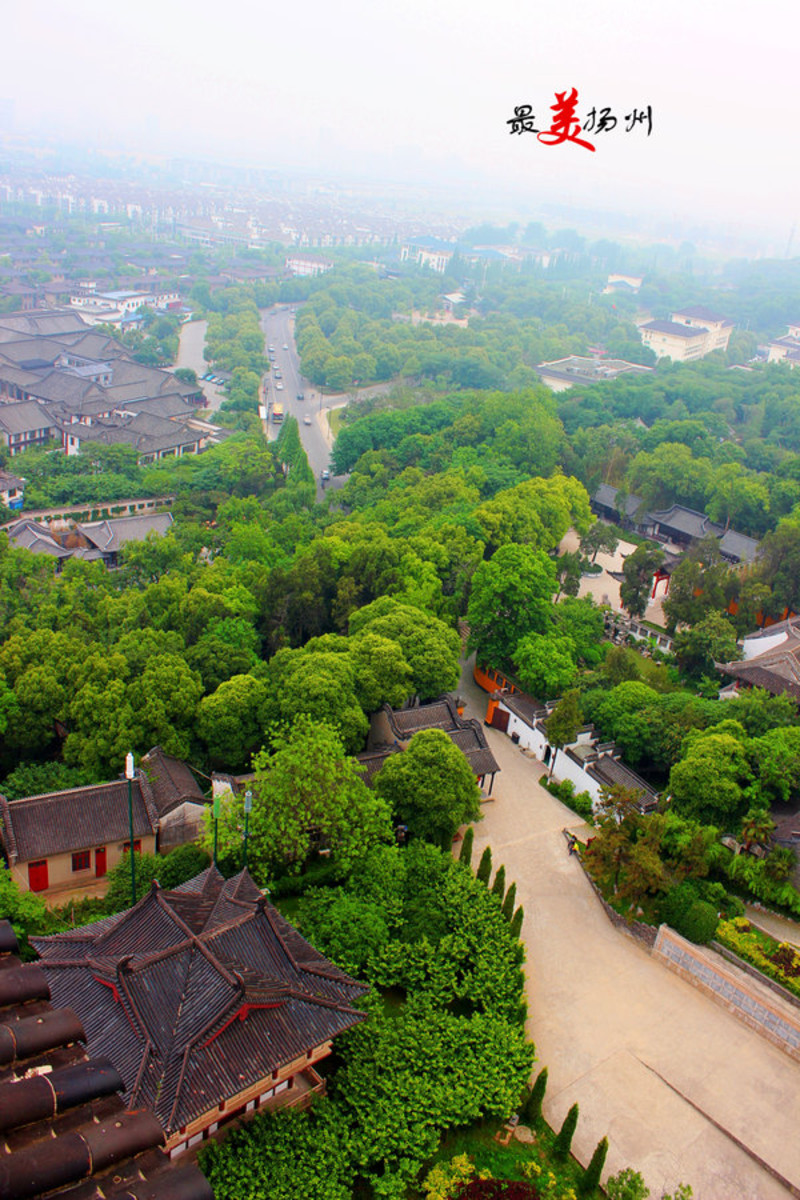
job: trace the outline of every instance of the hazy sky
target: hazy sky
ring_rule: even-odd
[[[507,191],[633,209],[645,204],[727,220],[740,217],[787,235],[800,207],[796,131],[800,94],[796,56],[798,8],[787,0],[753,5],[742,0],[609,0],[604,4],[580,0],[549,4],[509,0],[292,0],[288,3],[210,0],[45,0],[37,5],[11,0],[4,6],[3,63],[0,96],[14,99],[15,133],[36,129],[98,145],[216,157],[325,171],[335,164],[383,177],[448,178],[463,185],[494,177],[499,203]],[[539,128],[548,128],[555,92],[577,87],[581,120],[591,107],[609,106],[617,117],[652,104],[653,132],[615,130],[595,136],[595,154],[575,145],[543,146],[534,135],[511,136],[506,122],[518,104],[532,104]]]

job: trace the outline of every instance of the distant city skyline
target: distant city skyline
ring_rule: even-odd
[[[488,8],[442,0],[435,7],[413,0],[398,6],[382,0],[344,0],[336,7],[313,1],[272,11],[246,0],[215,6],[203,2],[138,0],[135,8],[112,7],[98,0],[46,0],[44,10],[17,5],[5,16],[4,77],[0,85],[0,116],[12,135],[172,156],[199,156],[280,169],[443,187],[469,201],[472,190],[494,198],[498,212],[563,203],[566,209],[648,212],[705,226],[710,222],[765,234],[774,250],[787,244],[798,210],[797,172],[793,169],[789,127],[797,105],[792,32],[786,25],[786,7],[769,2],[755,13],[740,0],[701,6],[682,0],[654,9],[635,0],[620,0],[605,10],[587,0],[574,0],[565,12],[503,0]],[[583,124],[589,111],[608,107],[619,122],[613,130],[580,134],[596,146],[595,153],[571,142],[545,146],[534,133],[509,133],[515,107],[530,105],[539,130],[548,129],[555,93],[577,88],[576,118]],[[625,133],[625,114],[652,106],[652,135],[640,124]]]

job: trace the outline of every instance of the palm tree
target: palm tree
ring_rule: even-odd
[[[766,844],[770,836],[776,827],[767,810],[751,809],[742,820],[742,826],[741,831],[744,851],[749,853],[753,844]]]

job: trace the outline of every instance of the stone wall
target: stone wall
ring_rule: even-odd
[[[659,958],[672,970],[726,1008],[740,1020],[761,1034],[786,1053],[800,1062],[800,1013],[793,1012],[791,1006],[777,999],[772,1004],[761,992],[761,980],[751,986],[747,976],[737,969],[729,969],[721,962],[715,963],[708,956],[713,953],[691,943],[663,924],[658,931],[652,953]]]
[[[656,941],[658,932],[655,927],[642,922],[628,920],[614,909],[604,898],[580,859],[581,866],[588,881],[596,896],[613,925],[646,946],[650,950]]]

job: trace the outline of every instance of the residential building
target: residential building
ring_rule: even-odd
[[[352,1004],[368,990],[315,951],[264,897],[245,870],[228,881],[213,867],[174,891],[163,891],[156,881],[134,908],[77,930],[32,941],[42,957],[41,968],[56,1002],[71,1007],[85,1026],[92,1052],[107,1055],[126,1084],[125,1100],[132,1109],[150,1108],[166,1129],[168,1151],[174,1157],[214,1135],[221,1127],[254,1111],[306,1105],[326,1087],[315,1067],[330,1053],[334,1039],[366,1018]]]
[[[650,347],[659,358],[667,357],[678,362],[695,361],[717,350],[726,350],[733,328],[733,322],[701,306],[696,306],[674,311],[669,320],[653,320],[639,326],[640,335],[644,344]]]
[[[24,479],[0,468],[0,502],[5,508],[16,511],[22,509],[24,496]]]
[[[793,616],[781,622],[768,626],[744,638],[742,659],[717,665],[718,670],[735,680],[737,689],[741,686],[762,688],[774,695],[786,695],[800,705],[800,616]]]
[[[406,242],[401,248],[401,262],[411,261],[417,265],[429,268],[437,273],[444,274],[449,265],[454,253],[454,247],[449,243],[434,238],[424,238]]]
[[[800,323],[788,325],[787,334],[768,342],[768,362],[782,361],[793,367],[800,364]]]
[[[205,803],[203,794],[187,766],[156,748],[143,757],[129,788],[124,777],[109,783],[74,788],[10,801],[0,794],[0,838],[10,874],[22,891],[52,893],[92,884],[117,864],[130,845],[130,824],[132,811],[134,850],[153,853],[196,838]]]
[[[602,294],[613,294],[634,295],[638,293],[643,283],[643,277],[632,276],[621,274],[609,274],[606,285]]]
[[[293,254],[287,256],[285,260],[285,270],[294,276],[304,277],[309,276],[313,277],[326,273],[332,269],[334,265],[333,261],[324,258]]]
[[[39,964],[21,962],[16,938],[9,921],[0,921],[0,1043],[3,1047],[0,1086],[0,1195],[17,1200],[102,1200],[214,1200],[211,1186],[194,1164],[172,1163],[162,1151],[164,1131],[150,1111],[128,1111],[122,1099],[124,1080],[108,1058],[87,1054],[85,1026],[71,1009],[52,1006],[49,986]]]
[[[14,456],[33,446],[43,446],[53,440],[60,440],[60,430],[53,416],[41,405],[34,401],[0,404],[0,446],[6,446],[10,455]]]

